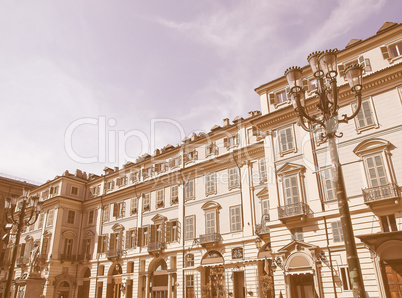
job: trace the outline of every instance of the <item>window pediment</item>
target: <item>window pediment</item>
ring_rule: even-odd
[[[299,172],[303,172],[305,169],[306,168],[302,165],[295,164],[291,163],[285,163],[284,165],[277,170],[277,174],[281,176],[290,174]]]
[[[66,231],[62,233],[62,234],[64,238],[73,239],[77,237],[76,233],[72,231]]]
[[[361,156],[368,153],[374,152],[378,152],[388,148],[391,144],[389,141],[386,141],[382,139],[377,138],[373,139],[366,140],[357,145],[353,151],[356,155]]]
[[[116,232],[116,231],[120,231],[125,229],[124,226],[118,223],[117,222],[114,226],[113,224],[112,230]]]
[[[306,243],[301,241],[295,240],[292,241],[278,250],[278,253],[282,253],[289,254],[294,251],[300,251],[304,249],[310,250],[314,250],[318,249],[318,246]]]
[[[261,198],[267,198],[268,196],[268,191],[267,187],[265,187],[255,195],[258,197]]]
[[[212,201],[208,201],[210,202],[206,202],[201,208],[203,210],[216,209],[220,209],[222,208],[220,204],[216,202]]]
[[[167,218],[166,217],[159,214],[155,215],[151,220],[154,222],[156,222],[167,221]]]
[[[93,232],[89,230],[89,231],[86,232],[84,236],[86,238],[91,238],[95,235],[94,232]]]

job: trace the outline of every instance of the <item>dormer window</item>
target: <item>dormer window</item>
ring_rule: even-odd
[[[116,182],[117,186],[120,187],[125,186],[127,183],[127,177],[125,176],[122,177],[118,178],[117,177]]]
[[[147,167],[149,168],[144,168],[142,171],[143,180],[144,179],[146,179],[152,176],[152,167]]]
[[[184,163],[186,164],[192,162],[193,162],[198,159],[198,153],[195,148],[194,150],[188,152],[184,154]]]
[[[181,159],[179,155],[178,157],[172,158],[169,160],[169,166],[171,169],[176,168],[180,166]]]
[[[224,138],[224,147],[225,147],[229,150],[230,148],[237,147],[239,144],[239,137],[237,133],[229,137]]]
[[[218,155],[219,151],[219,149],[215,142],[213,142],[211,143],[206,145],[206,157],[208,157],[212,155]]]
[[[135,183],[139,181],[140,179],[140,173],[138,172],[132,172],[130,175],[130,179],[131,183]]]
[[[166,163],[164,162],[160,163],[158,163],[154,165],[155,169],[155,172],[159,174],[160,173],[162,173],[166,171]]]

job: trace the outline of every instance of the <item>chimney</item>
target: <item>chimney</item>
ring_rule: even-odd
[[[230,119],[227,118],[223,119],[223,127],[229,126],[229,120]]]

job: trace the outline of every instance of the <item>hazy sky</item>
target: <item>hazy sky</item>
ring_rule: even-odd
[[[346,0],[334,1],[312,0],[272,1],[214,0],[192,1],[188,0],[108,1],[101,0],[37,1],[0,1],[0,72],[1,120],[0,175],[10,175],[40,182],[51,179],[67,170],[74,172],[76,168],[100,174],[106,165],[112,167],[124,163],[127,157],[134,159],[144,151],[162,147],[168,143],[175,145],[192,132],[207,131],[215,124],[221,125],[223,118],[233,119],[238,115],[245,117],[250,110],[260,110],[259,98],[253,88],[280,76],[289,65],[307,65],[306,57],[311,52],[335,47],[342,50],[352,37],[364,39],[375,34],[385,21],[402,22],[402,0]]]

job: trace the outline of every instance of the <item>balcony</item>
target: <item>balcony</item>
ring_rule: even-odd
[[[301,220],[305,220],[307,216],[309,213],[310,209],[308,205],[302,202],[298,202],[298,203],[278,207],[278,216],[281,221],[288,221],[294,220],[298,221]]]
[[[91,260],[92,256],[93,255],[89,253],[85,253],[78,256],[78,261],[82,262],[86,262],[90,260]]]
[[[263,214],[261,220],[261,224],[256,224],[256,234],[259,235],[269,234],[270,232],[270,228],[269,230],[268,224],[270,220],[270,218],[268,214]]]
[[[379,186],[370,188],[362,189],[364,201],[367,205],[371,205],[373,203],[380,203],[378,204],[392,202],[392,206],[396,200],[400,198],[400,190],[398,185],[394,183],[391,183],[383,185]]]
[[[67,261],[74,262],[76,260],[76,256],[75,255],[67,254],[61,254],[60,261],[62,262]]]
[[[221,234],[219,233],[208,233],[210,234],[206,234],[200,235],[199,242],[201,245],[212,244],[218,243],[221,239]]]
[[[148,247],[148,251],[149,253],[153,253],[162,251],[165,247],[165,242],[152,242],[150,243],[149,243]]]
[[[118,259],[122,256],[123,252],[124,251],[120,248],[116,249],[109,249],[106,254],[106,255],[109,260],[113,260]]]
[[[29,257],[23,256],[21,256],[17,258],[16,261],[16,266],[27,266],[29,263]]]

